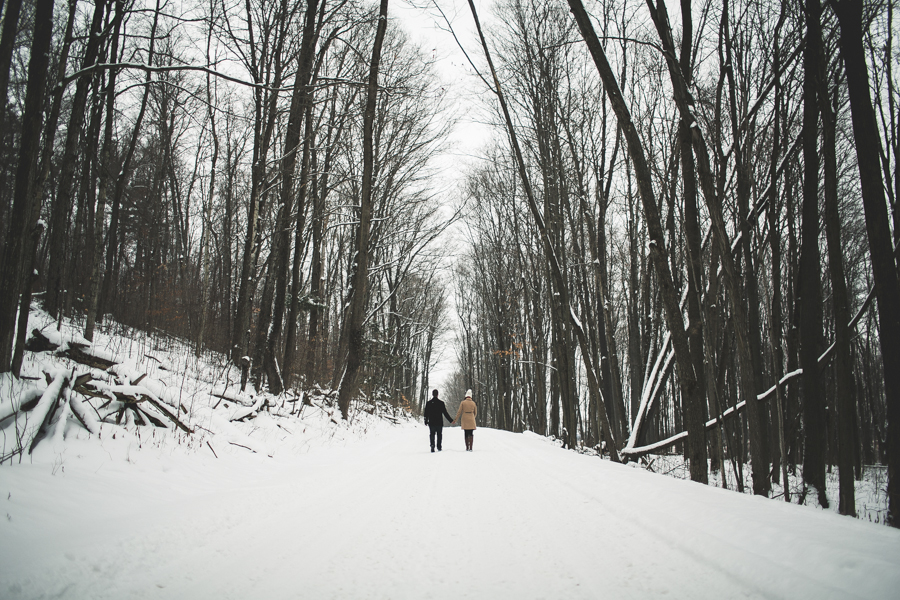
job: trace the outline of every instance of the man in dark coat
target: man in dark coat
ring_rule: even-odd
[[[448,413],[444,402],[438,398],[439,393],[436,388],[432,393],[433,397],[426,403],[423,414],[424,416],[425,424],[429,426],[430,432],[430,440],[431,452],[435,452],[435,436],[437,439],[437,450],[441,452],[442,440],[443,416],[453,424],[453,419]]]

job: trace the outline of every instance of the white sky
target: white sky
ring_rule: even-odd
[[[435,68],[445,87],[448,99],[458,120],[450,137],[448,151],[437,158],[436,164],[440,171],[439,182],[447,196],[448,216],[452,211],[449,206],[459,201],[458,190],[468,166],[479,160],[478,155],[492,133],[491,128],[483,122],[486,89],[457,43],[450,26],[473,61],[481,68],[483,55],[467,0],[392,0],[388,10],[389,18],[398,20],[413,42],[421,47],[434,62]],[[455,368],[454,331],[450,331],[444,337],[438,364],[430,373],[429,387],[441,388]],[[448,273],[447,299],[450,305],[447,323],[452,327],[456,326],[456,314],[453,292]],[[479,1],[476,5],[482,23],[490,22],[491,4]],[[461,237],[452,229],[445,234],[451,246],[463,243]]]

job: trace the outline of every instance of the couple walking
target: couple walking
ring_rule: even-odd
[[[438,390],[434,389],[432,394],[432,398],[427,402],[423,413],[426,425],[430,428],[430,438],[431,452],[435,452],[435,438],[437,438],[437,450],[441,452],[442,440],[443,416],[454,425],[458,419],[464,432],[466,451],[472,451],[473,436],[476,425],[477,407],[472,398],[472,390],[467,390],[465,399],[461,402],[455,419],[451,418],[446,409],[444,402],[440,400]]]

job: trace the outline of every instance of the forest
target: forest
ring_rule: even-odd
[[[569,449],[595,452],[621,462],[669,452],[683,455],[693,479],[770,497],[774,482],[826,507],[825,474],[838,471],[841,514],[855,515],[854,482],[869,468],[888,468],[889,523],[900,524],[900,295],[897,254],[900,237],[900,54],[893,49],[896,0],[498,0],[492,3],[410,0],[448,29],[472,22],[473,36],[458,35],[480,93],[477,106],[455,107],[432,57],[391,14],[389,3],[358,0],[188,0],[3,0],[0,53],[0,372],[19,373],[28,338],[27,315],[33,303],[58,320],[75,319],[89,341],[98,327],[166,333],[245,369],[249,385],[277,394],[309,389],[333,390],[345,419],[351,402],[383,400],[418,414],[434,385],[431,376],[442,354],[452,354],[456,366],[442,386],[445,399],[473,388],[483,426],[556,437]],[[441,167],[459,111],[476,111],[490,132],[477,160],[460,166],[458,190]]]

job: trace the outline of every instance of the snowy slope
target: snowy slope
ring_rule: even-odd
[[[115,439],[69,440],[61,455],[49,444],[39,446],[31,463],[0,467],[0,598],[384,598],[568,598],[895,598],[900,585],[900,531],[810,508],[761,499],[657,475],[559,449],[539,436],[478,429],[473,453],[465,453],[460,429],[445,428],[444,452],[430,454],[424,425],[373,425],[366,436],[270,457],[241,450],[214,455],[208,448],[185,449],[120,435]]]

